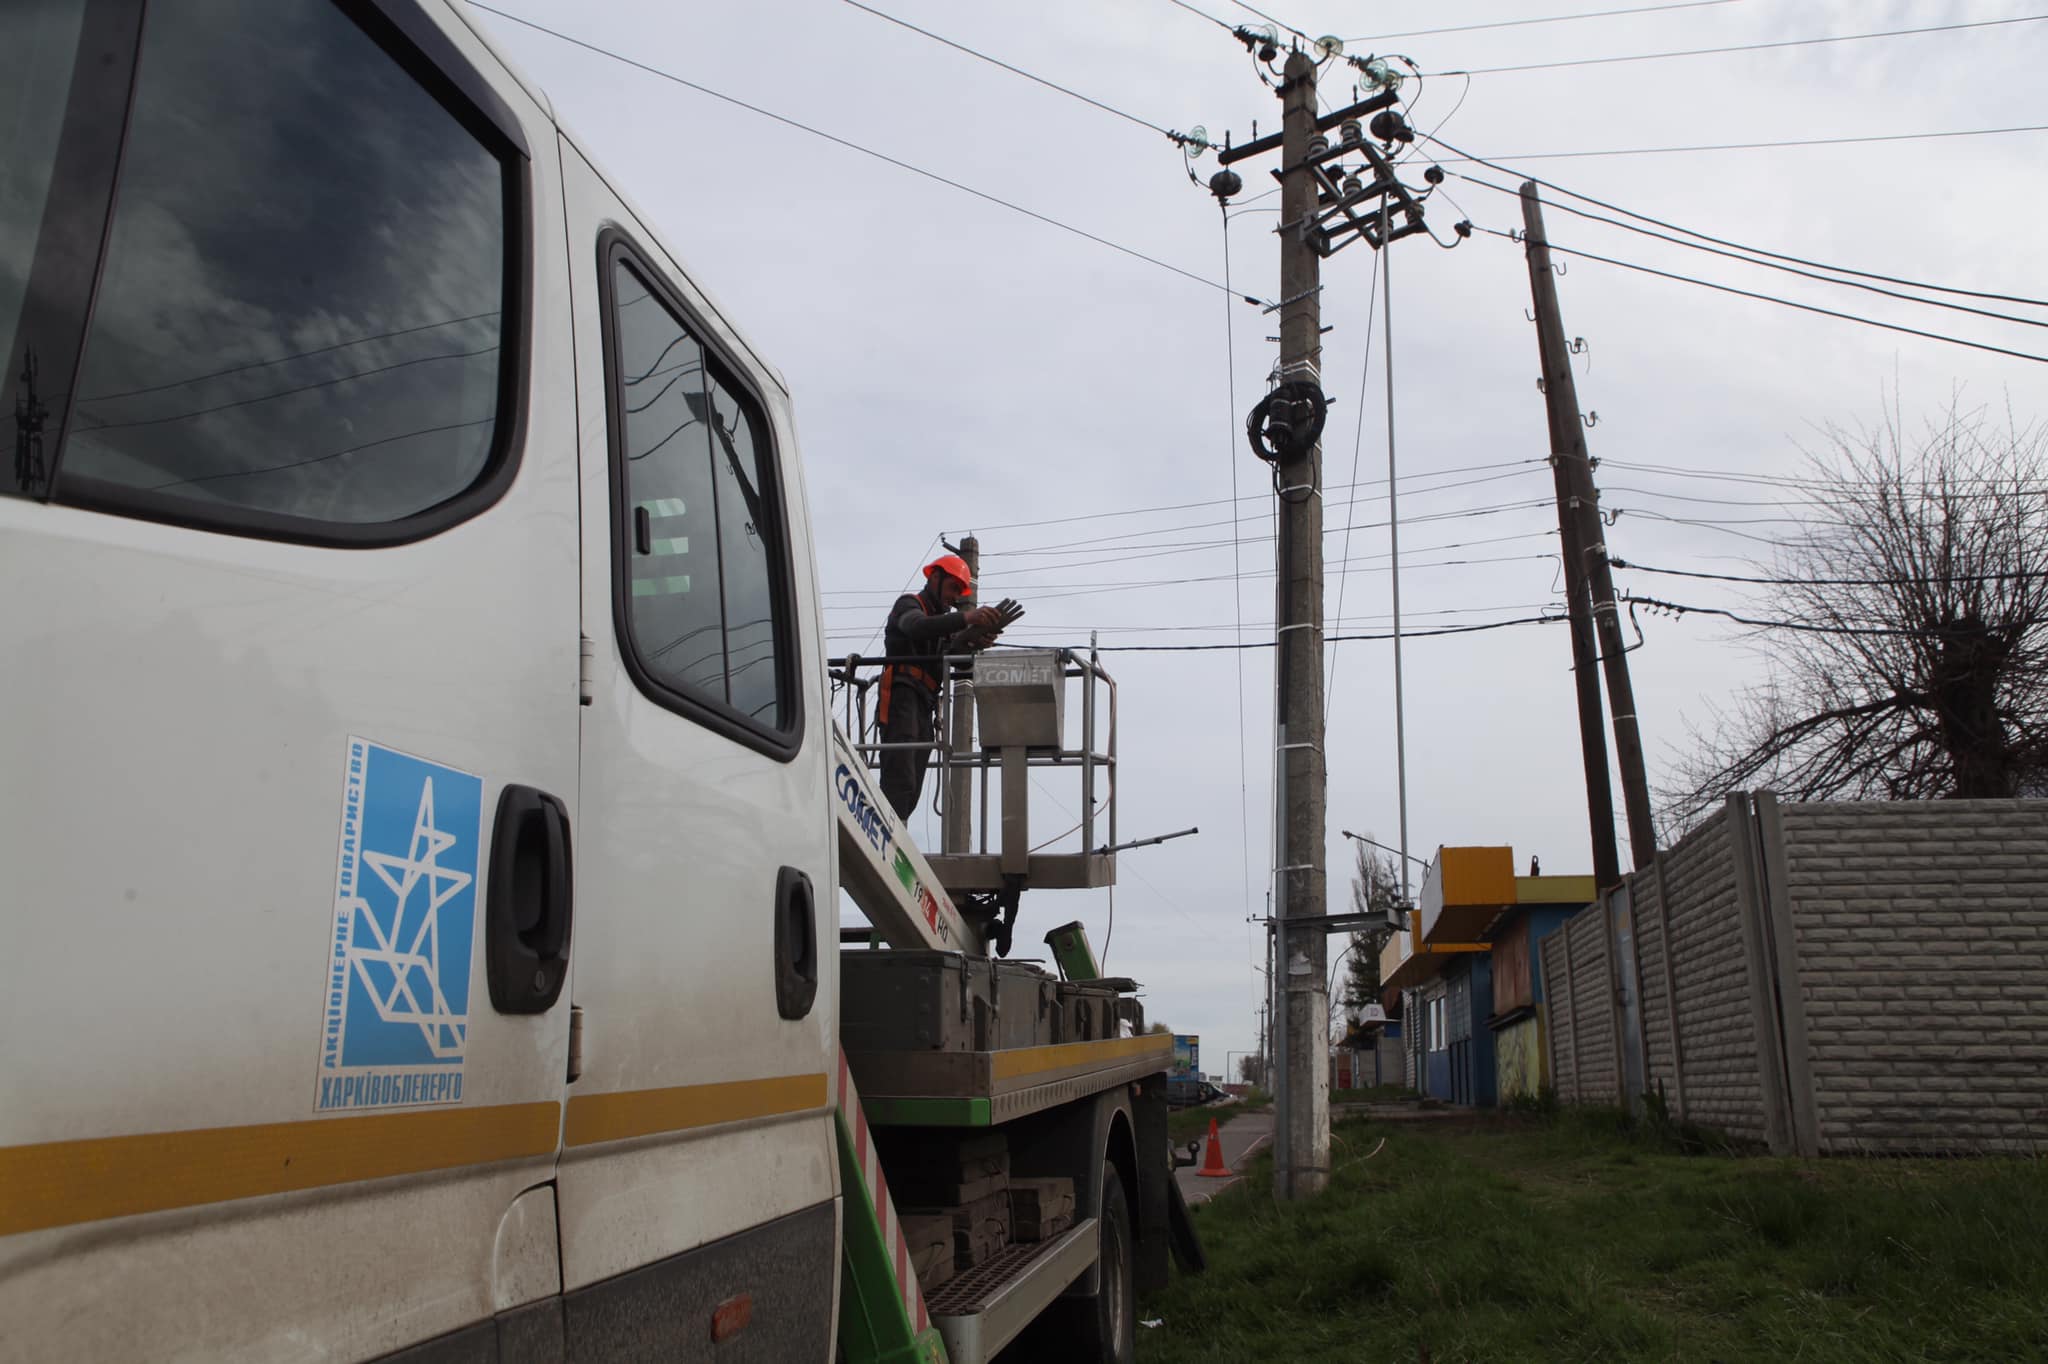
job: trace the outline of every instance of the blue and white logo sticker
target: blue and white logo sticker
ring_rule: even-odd
[[[340,1111],[450,1104],[461,1102],[477,921],[476,886],[482,833],[482,778],[351,736],[345,771],[339,858],[316,1111]]]

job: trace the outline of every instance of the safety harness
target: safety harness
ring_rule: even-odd
[[[888,722],[895,677],[900,669],[913,680],[922,684],[935,698],[939,691],[939,680],[932,672],[916,664],[906,663],[890,663],[885,666],[881,677],[878,714],[884,724]],[[935,614],[920,593],[915,596],[920,609],[927,616]]]

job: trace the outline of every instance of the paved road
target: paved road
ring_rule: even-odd
[[[1219,1138],[1225,1163],[1236,1173],[1270,1142],[1273,1126],[1271,1110],[1238,1115],[1223,1122],[1219,1113]],[[1196,1166],[1176,1169],[1176,1177],[1184,1198],[1191,1206],[1204,1201],[1239,1182],[1241,1174],[1234,1173],[1230,1178],[1203,1177],[1196,1174]]]

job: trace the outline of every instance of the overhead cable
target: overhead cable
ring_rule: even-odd
[[[848,5],[973,57],[1092,106],[1100,110],[1170,138],[1177,136],[1171,130],[1035,74],[1010,63],[855,0],[842,0]]]
[[[1892,486],[1889,480],[1851,477],[1831,474],[1825,477],[1803,478],[1793,476],[1694,469],[1608,457],[1600,461],[1603,466],[1679,478],[1728,482],[1786,489],[1819,491],[1836,495],[1856,486],[1882,489]],[[1948,474],[1942,480],[1946,489],[1958,484],[1985,483],[1999,489],[2048,492],[2048,481]],[[1987,496],[1993,493],[1949,491],[1950,496]]]
[[[1721,55],[1988,28],[2048,20],[2048,13],[1902,29],[1717,47],[1464,69],[1471,75],[1501,74],[1714,55]],[[1457,74],[1452,71],[1433,74]]]
[[[1240,643],[1244,639],[1241,548],[1237,535],[1235,513],[1239,497],[1239,462],[1236,440],[1234,334],[1234,309],[1227,298],[1223,312],[1226,360],[1225,417],[1225,447],[1231,487],[1233,515],[1233,547],[1231,585],[1234,623],[1233,639]],[[1247,746],[1249,739],[1243,655],[1234,658],[1238,732],[1236,746],[1240,778],[1241,894],[1247,904],[1251,901],[1249,835]],[[1224,280],[1227,286],[1232,283],[1228,203],[1219,196],[1218,201]]]
[[[1374,323],[1378,312],[1380,271],[1370,271],[1368,311],[1364,329],[1365,339],[1350,478],[1355,487],[1362,448],[1362,434],[1366,403],[1366,389],[1369,382],[1374,338]],[[1340,553],[1339,588],[1337,596],[1337,615],[1341,617],[1348,580],[1348,570],[1353,510],[1358,500],[1355,496],[1345,503],[1346,512],[1343,547]],[[1323,697],[1326,716],[1337,673],[1340,651],[1332,649],[1330,655]],[[1395,491],[1390,472],[1389,493]]]
[[[1553,241],[1547,244],[1551,252],[1590,260],[1670,280],[1886,330],[2033,362],[2048,363],[2048,356],[2034,354],[1829,309],[1776,296],[1742,289],[1563,246]],[[1481,232],[1520,244],[1521,239],[1514,234],[1490,228],[1480,228]]]
[[[1930,581],[1944,584],[2025,581],[2048,578],[2048,570],[2018,570],[1989,573],[1955,573],[1933,570],[1923,577],[1782,577],[1742,575],[1661,567],[1611,557],[1609,562],[1613,568],[1629,571],[1750,585],[1795,586],[1847,586],[1870,587],[1908,586]]]
[[[1225,505],[1232,502],[1257,501],[1263,504],[1270,500],[1270,491],[1263,491],[1238,497],[1129,508],[1020,522],[980,526],[981,532],[1029,528]],[[1452,467],[1447,469],[1420,471],[1402,476],[1403,487],[1412,479],[1439,478],[1453,474],[1481,472],[1547,464],[1542,458],[1531,458]],[[1324,486],[1324,493],[1384,485],[1387,479],[1365,479],[1356,483]],[[1413,489],[1411,496],[1452,487],[1470,486],[1469,482]],[[1237,426],[1232,422],[1232,453],[1237,454]]]
[[[1524,625],[1556,623],[1565,620],[1563,616],[1540,615],[1459,626],[1450,626],[1414,631],[1404,629],[1401,633],[1402,640],[1476,633]],[[1100,652],[1204,652],[1273,649],[1277,641],[1264,640],[1222,644],[1205,644],[1099,645]],[[1326,635],[1324,643],[1389,641],[1394,638],[1392,632]]]
[[[1431,134],[1430,140],[1464,160],[1474,162],[1506,175],[1520,176],[1556,193],[1656,226],[1738,251],[1824,270],[1929,291],[1996,301],[2048,307],[2048,300],[1964,289],[1851,268],[1760,248],[1709,234],[1620,206],[1502,164],[1506,160],[1530,158],[1503,158],[1492,160],[1471,154]],[[2048,131],[2048,124],[2035,128],[1980,131]],[[1923,135],[1928,136],[1961,136],[1967,133]]]
[[[1259,9],[1243,0],[1232,0],[1232,3],[1258,17],[1272,23],[1306,42],[1312,43],[1316,41],[1307,32],[1288,23],[1265,11]]]
[[[1674,615],[1697,614],[1724,618],[1746,626],[1795,632],[1860,637],[1940,637],[1968,627],[1854,626],[1821,625],[1809,622],[1753,617],[1730,609],[1672,602],[1656,598],[1624,593],[1621,602],[1667,612]]]
[[[1236,32],[1236,26],[1217,16],[1209,13],[1184,0],[1168,0],[1168,2],[1213,24],[1229,32]]]
[[[1732,3],[1737,0],[1680,0],[1680,2],[1560,15],[1488,22],[1448,27],[1368,35],[1344,40],[1347,44],[1377,42],[1408,37],[1463,33],[1508,28],[1700,8]]]
[[[1553,202],[1549,206],[1585,219],[1700,252],[1825,283],[1857,289],[1901,301],[1912,302],[2020,325],[2048,328],[2048,318],[2029,318],[1893,290],[1857,279],[1847,279],[1770,259],[1762,259],[1681,236],[1674,235],[1576,207],[1568,203]],[[1460,180],[1518,200],[1520,190],[1466,174],[1454,173]]]
[[[1021,549],[990,551],[992,556],[1038,555],[1069,549],[1081,549],[1099,546],[1109,548],[1145,548],[1141,543],[1118,547],[1116,541],[1134,541],[1144,537],[1229,526],[1233,528],[1263,520],[1261,516],[1235,516],[1231,518],[1195,523],[1182,523],[1116,532],[1100,536]],[[1423,493],[1445,491],[1497,481],[1501,476],[1418,490]],[[1385,500],[1384,496],[1353,497],[1330,505],[1332,509]],[[1340,533],[1344,527],[1330,526],[1323,531],[1326,536]],[[1495,504],[1496,508],[1526,505],[1519,502],[1511,504]],[[1422,520],[1441,514],[1428,513]]]
[[[1223,290],[1225,285],[1140,251],[896,157],[778,113],[487,4],[479,0],[465,0],[469,5],[569,44],[600,55],[784,125],[954,189],[1214,289]]]
[[[1518,161],[1734,151],[1895,142],[1997,135],[2048,131],[2048,125],[2019,125],[2006,127],[1822,138],[1798,138],[1748,142],[1586,150],[1519,153],[1499,159]],[[1445,159],[1453,163],[1460,160],[1481,161],[1477,157],[1461,156]]]
[[[1015,582],[999,575],[983,575],[992,581],[1000,581],[1006,592],[1035,591],[1058,592],[1068,590],[1097,591],[1179,586],[1223,582],[1238,578],[1248,580],[1273,577],[1274,569],[1266,568],[1231,572],[1136,580],[1083,579],[1067,582]],[[1427,554],[1553,537],[1555,528],[1410,548],[1408,554]],[[892,600],[901,593],[897,589],[827,589],[821,594],[826,597],[863,597],[872,600]],[[1518,555],[1499,560],[1441,560],[1442,565],[1459,565],[1478,562],[1505,562],[1555,558],[1549,555]],[[1363,564],[1391,557],[1384,552],[1358,556],[1348,561]],[[849,603],[840,607],[827,603],[827,609],[868,609],[864,605]],[[1059,571],[1058,566],[1044,566],[1049,571]]]

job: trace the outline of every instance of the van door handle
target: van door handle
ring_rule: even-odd
[[[490,881],[486,909],[486,965],[492,1005],[501,1014],[532,1014],[546,1011],[558,1000],[566,978],[574,906],[569,821],[562,801],[532,787],[509,784],[502,791],[495,818],[489,868]]]
[[[809,876],[796,868],[785,866],[778,871],[774,909],[775,981],[778,1012],[783,1019],[797,1020],[808,1016],[817,994],[818,962],[815,898]]]

